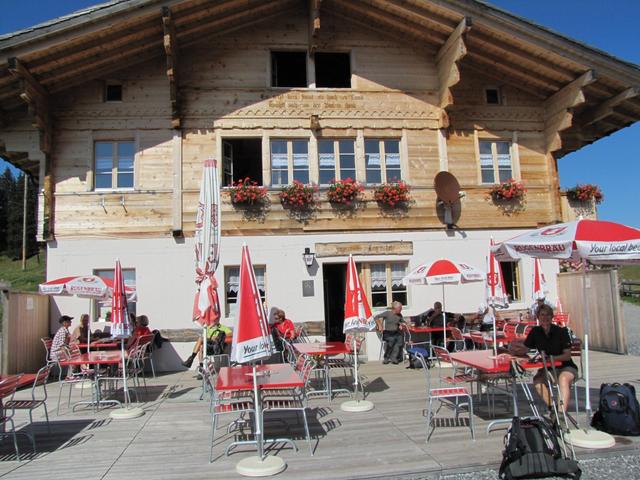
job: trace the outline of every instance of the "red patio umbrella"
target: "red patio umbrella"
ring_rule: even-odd
[[[447,259],[439,259],[433,262],[428,262],[420,265],[403,278],[404,285],[412,284],[442,285],[443,325],[443,340],[446,340],[445,289],[445,284],[456,284],[473,282],[486,280],[486,273],[476,268],[465,263],[460,263]]]
[[[194,301],[192,319],[203,327],[203,347],[206,358],[207,339],[206,334],[206,327],[211,325],[220,318],[221,312],[217,290],[218,284],[215,273],[219,263],[221,234],[220,229],[221,214],[220,209],[220,194],[218,184],[217,160],[208,158],[204,163],[196,219],[195,242],[196,277],[196,292]]]
[[[267,459],[264,454],[262,425],[260,401],[257,384],[256,362],[261,359],[271,357],[273,350],[272,340],[268,327],[267,316],[262,303],[248,247],[243,245],[239,279],[237,322],[233,332],[231,356],[232,361],[238,363],[252,363],[255,406],[255,435],[259,457],[246,458],[237,465],[237,472],[244,474],[264,470],[274,474],[283,470],[286,466],[281,458],[272,456]]]
[[[539,258],[535,258],[534,261],[533,289],[533,299],[534,303],[538,298],[544,298],[548,292],[548,290],[545,277],[541,270]]]
[[[345,317],[343,327],[343,332],[356,334],[373,330],[375,326],[370,306],[359,278],[357,268],[353,258],[350,254],[347,266],[347,272],[345,302]],[[356,335],[353,335],[354,375],[354,382],[355,400],[345,402],[341,405],[341,409],[348,411],[367,411],[373,409],[373,403],[364,399],[361,401],[357,399],[358,385],[358,352]]]
[[[537,258],[549,258],[583,263],[583,277],[585,376],[585,408],[587,419],[587,429],[584,436],[574,436],[573,441],[583,442],[586,447],[612,446],[605,441],[600,445],[591,442],[588,435],[592,412],[590,398],[589,351],[589,316],[586,273],[587,261],[597,264],[640,264],[640,230],[632,227],[613,222],[581,219],[580,220],[543,227],[512,238],[493,247],[494,252],[499,260],[518,259],[527,256]]]
[[[116,262],[114,274],[111,317],[112,325],[112,336],[120,339],[121,345],[122,364],[123,386],[123,391],[126,408],[119,411],[115,411],[110,414],[111,417],[121,419],[138,417],[144,413],[140,408],[130,409],[130,400],[126,375],[126,360],[124,344],[126,339],[131,335],[129,320],[127,299],[125,293],[125,288],[121,265],[119,259]]]
[[[114,285],[114,281],[108,278],[102,277],[95,275],[82,275],[78,276],[70,276],[53,279],[39,285],[39,291],[41,294],[66,296],[77,296],[83,298],[92,298],[102,300],[108,300],[112,295]],[[125,286],[125,291],[128,301],[135,301],[136,289],[130,286]]]

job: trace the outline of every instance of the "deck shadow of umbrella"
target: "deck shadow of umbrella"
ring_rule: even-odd
[[[61,421],[50,420],[51,434],[48,433],[46,422],[42,421],[34,422],[33,427],[35,434],[35,438],[37,453],[33,452],[31,441],[25,434],[32,431],[30,425],[25,425],[16,430],[21,461],[38,459],[50,453],[60,450],[83,445],[93,438],[93,434],[78,435],[94,423],[94,419]],[[7,461],[17,461],[17,458],[12,441],[4,441],[0,447],[0,462]]]

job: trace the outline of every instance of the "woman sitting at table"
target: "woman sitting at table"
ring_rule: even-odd
[[[275,346],[277,351],[282,351],[283,349],[282,339],[290,341],[297,337],[294,324],[290,319],[287,319],[284,310],[278,309],[274,315],[274,322],[271,328],[271,331]]]
[[[76,327],[73,331],[71,335],[71,342],[76,343],[80,343],[85,344],[89,341],[91,341],[96,338],[90,331],[89,324],[90,319],[88,314],[82,314],[80,318],[80,325]]]
[[[128,340],[126,348],[129,349],[132,345],[136,344],[139,338],[146,335],[154,335],[148,327],[149,321],[147,315],[141,315],[136,318],[135,323],[135,327],[132,334]]]

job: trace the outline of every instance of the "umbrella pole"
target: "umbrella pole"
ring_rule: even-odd
[[[443,282],[442,287],[442,298],[443,300],[442,304],[443,326],[443,346],[446,350],[447,347],[446,336],[446,309],[445,304],[446,306],[445,299],[445,285]]]
[[[123,384],[123,391],[126,408],[129,408],[129,395],[127,383],[126,372],[126,365],[124,345],[124,338],[121,338],[121,354],[122,362]]]
[[[496,315],[496,311],[495,304],[492,304],[491,307],[493,315],[493,352],[494,356],[497,356],[497,341],[496,322],[497,322]]]
[[[354,395],[357,402],[358,388],[358,352],[356,351],[357,345],[356,337],[357,336],[353,335],[353,344],[354,366]]]
[[[374,408],[373,402],[364,399],[364,390],[363,392],[363,400],[358,400],[357,396],[358,394],[358,360],[357,341],[354,333],[353,340],[354,368],[354,377],[355,375],[354,387],[355,399],[346,401],[340,405],[341,410],[348,412],[363,412],[371,410]]]
[[[253,365],[252,373],[253,379],[254,399],[255,409],[255,437],[257,445],[257,451],[260,461],[264,461],[263,440],[262,428],[261,407],[259,400],[259,395],[257,383],[257,375],[256,366],[254,362]]]
[[[590,378],[589,355],[589,340],[590,324],[589,305],[587,293],[587,261],[583,259],[583,276],[582,280],[583,286],[583,296],[584,340],[585,362],[585,370],[584,374],[585,380],[585,412],[587,429],[590,424],[592,414],[590,396]]]

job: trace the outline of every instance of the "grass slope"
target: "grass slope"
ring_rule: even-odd
[[[0,256],[0,283],[9,282],[12,290],[27,291],[37,291],[39,284],[45,281],[45,271],[46,265],[44,252],[40,252],[40,261],[38,264],[38,256],[33,256],[27,260],[27,267],[25,271],[21,270],[22,265],[20,260],[14,261],[5,256]]]

